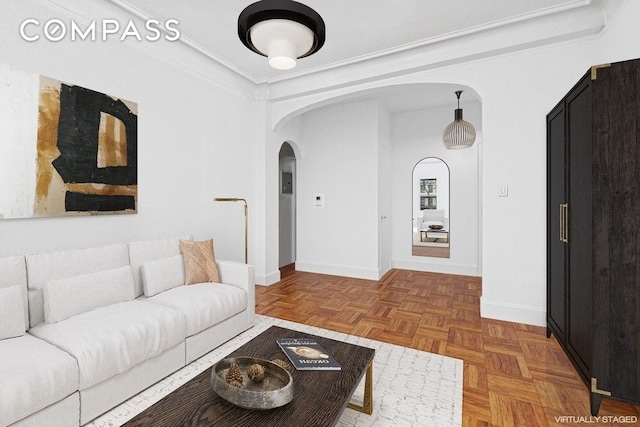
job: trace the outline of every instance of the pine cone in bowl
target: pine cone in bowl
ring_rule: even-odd
[[[243,387],[244,380],[238,364],[232,362],[226,374],[225,379],[228,384],[239,388]]]
[[[284,360],[280,359],[273,359],[272,362],[286,370],[290,370],[292,368],[291,364]]]
[[[248,367],[247,371],[247,375],[251,381],[258,383],[263,381],[263,380],[265,376],[265,369],[262,365],[258,364],[253,364]]]

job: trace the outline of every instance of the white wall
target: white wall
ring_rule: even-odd
[[[378,106],[375,100],[320,108],[303,115],[303,138],[302,149],[305,155],[296,163],[298,176],[297,211],[298,235],[296,269],[303,271],[310,271],[374,279],[378,278],[378,125]],[[314,207],[314,194],[324,194],[325,204],[322,208]]]
[[[546,158],[545,115],[592,65],[640,57],[640,26],[636,25],[640,12],[640,2],[626,0],[601,34],[574,41],[564,42],[448,65],[432,66],[420,71],[420,62],[413,63],[417,72],[398,73],[384,80],[368,79],[362,77],[375,70],[363,70],[367,65],[360,64],[351,70],[336,70],[311,81],[301,80],[281,89],[287,96],[272,104],[270,120],[275,125],[290,115],[356,92],[394,85],[434,83],[454,83],[471,88],[479,95],[482,105],[482,151],[478,153],[477,162],[481,164],[479,213],[481,217],[482,245],[480,254],[483,289],[481,304],[481,316],[540,325],[545,325],[546,297]],[[423,156],[417,156],[405,166],[393,165],[399,170],[406,170],[406,177],[396,173],[396,189],[410,198],[410,174],[413,164]],[[403,213],[404,204],[394,203],[394,222],[410,219],[410,204]],[[509,185],[509,197],[497,197],[498,186]],[[401,248],[403,237],[394,233],[394,248]],[[294,90],[304,91],[304,96],[295,97]],[[507,31],[501,35],[502,40],[511,37]],[[394,265],[405,265],[400,258]],[[398,257],[406,259],[407,254],[399,253]]]
[[[214,236],[217,257],[242,261],[243,257],[243,220],[241,204],[213,204],[213,196],[235,196],[253,199],[256,179],[253,166],[256,141],[264,140],[264,130],[256,125],[264,121],[260,106],[237,91],[229,90],[215,80],[204,59],[193,58],[194,64],[177,66],[165,57],[155,57],[145,42],[126,43],[113,39],[107,42],[75,41],[50,42],[44,39],[33,43],[27,43],[19,37],[18,27],[25,18],[34,17],[44,21],[53,17],[69,20],[62,9],[51,10],[34,1],[20,1],[3,8],[0,29],[0,62],[30,73],[36,73],[137,102],[139,107],[138,126],[138,159],[139,213],[135,215],[0,220],[0,256],[91,246],[115,242],[162,237],[191,233],[197,240]],[[0,144],[11,143],[3,138]]]
[[[393,195],[392,144],[391,114],[381,102],[378,106],[378,176],[379,208],[378,217],[379,225],[378,248],[378,269],[379,267],[378,277],[380,278],[392,268],[392,217]]]
[[[481,108],[478,103],[462,104],[465,119],[475,125],[478,138],[471,148],[460,150],[446,150],[441,141],[442,130],[453,120],[453,107],[437,108],[400,113],[392,115],[393,163],[394,187],[393,195],[393,266],[399,268],[467,275],[479,275],[480,271],[478,242],[480,238],[479,215],[478,157],[483,145]],[[413,169],[416,163],[426,157],[436,157],[442,159],[449,166],[450,258],[421,257],[412,255],[412,232],[414,213]]]

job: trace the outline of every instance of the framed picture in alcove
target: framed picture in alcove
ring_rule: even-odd
[[[420,210],[431,209],[437,209],[437,178],[430,178],[428,179],[420,179]]]
[[[420,179],[420,190],[421,194],[433,195],[437,194],[437,179],[435,178],[431,178],[427,179]]]

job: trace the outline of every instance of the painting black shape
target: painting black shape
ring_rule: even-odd
[[[119,185],[137,185],[137,116],[121,101],[104,94],[80,87],[61,84],[60,91],[60,112],[57,145],[60,156],[53,161],[53,165],[65,183],[89,183]],[[116,166],[98,167],[99,133],[101,113],[106,113],[120,120],[125,127],[127,146],[127,166]],[[130,209],[128,199],[117,196],[102,196],[103,200],[114,210]],[[105,209],[95,209],[95,203],[82,203],[79,199],[70,210],[81,211],[104,211]],[[107,203],[108,198],[112,198],[112,202]]]
[[[135,207],[135,199],[133,196],[117,195],[106,195],[88,194],[68,191],[65,195],[65,207],[66,211],[94,211],[101,212],[120,211],[129,209],[134,211]]]

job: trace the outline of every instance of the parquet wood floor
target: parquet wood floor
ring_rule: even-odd
[[[545,328],[480,318],[481,278],[449,275],[393,269],[379,281],[373,281],[292,271],[288,269],[280,282],[268,287],[258,286],[256,292],[256,311],[261,314],[458,358],[464,360],[463,405],[463,427],[507,427],[516,426],[553,427],[582,426],[586,423],[571,423],[557,416],[589,417],[589,392],[554,337],[547,339]],[[604,399],[599,416],[640,416],[640,407]],[[630,425],[609,423],[604,426]]]

